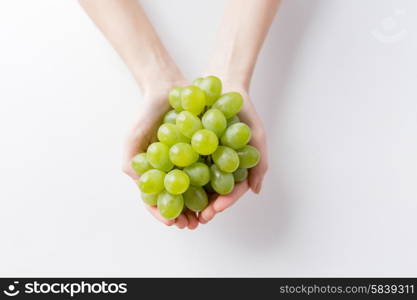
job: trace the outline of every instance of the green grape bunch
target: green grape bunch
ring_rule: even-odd
[[[192,85],[184,87],[177,86],[172,88],[168,96],[168,101],[172,109],[166,113],[157,132],[158,142],[153,143],[148,146],[146,153],[138,153],[131,161],[132,168],[140,177],[138,184],[144,203],[157,207],[161,215],[168,220],[175,219],[186,209],[199,213],[206,208],[212,193],[223,195],[231,193],[235,184],[246,180],[249,169],[257,165],[260,159],[260,152],[253,146],[249,145],[252,133],[248,125],[240,121],[238,114],[243,105],[243,98],[238,92],[229,92],[222,94],[222,81],[214,75],[195,79]]]

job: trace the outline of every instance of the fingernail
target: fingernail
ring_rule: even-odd
[[[130,177],[135,181],[135,182],[139,180],[141,178],[137,175],[134,175]]]
[[[202,216],[208,223],[211,219],[212,220],[216,213],[214,209],[214,207],[210,206],[209,206],[202,212]]]
[[[258,183],[257,185],[251,186],[251,190],[256,194],[258,194]]]
[[[261,182],[257,184],[259,185],[256,186],[256,193],[259,194],[261,190],[262,186],[262,183]]]
[[[213,207],[216,212],[219,213],[223,211],[224,210],[220,208],[222,207],[218,207],[220,206],[217,202],[213,204]]]

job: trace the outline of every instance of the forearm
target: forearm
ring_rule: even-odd
[[[103,33],[122,58],[132,73],[141,88],[144,90],[150,89],[154,82],[158,82],[162,86],[165,82],[168,86],[179,79],[182,75],[163,45],[143,9],[140,5],[137,0],[79,0],[81,5],[97,26]]]
[[[258,55],[277,10],[281,0],[229,0],[226,7],[221,26],[220,32],[217,38],[216,47],[208,68],[208,73],[212,73],[221,77],[227,84],[234,85],[239,84],[248,90]]]

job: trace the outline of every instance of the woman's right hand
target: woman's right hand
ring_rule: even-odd
[[[227,195],[221,195],[215,198],[199,215],[199,219],[200,223],[205,224],[212,220],[216,214],[220,213],[231,206],[237,201],[250,189],[254,192],[259,194],[261,190],[263,180],[268,168],[268,159],[266,135],[263,123],[254,106],[250,99],[250,98],[247,88],[242,84],[231,83],[223,78],[223,91],[226,92],[235,91],[240,93],[245,101],[242,109],[239,113],[239,117],[241,121],[246,123],[252,129],[252,136],[250,144],[256,147],[260,153],[261,157],[259,164],[249,170],[249,174],[247,179],[237,184],[232,192]]]

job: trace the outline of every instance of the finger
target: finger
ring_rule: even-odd
[[[267,171],[268,165],[268,155],[265,135],[262,130],[260,131],[254,131],[253,137],[250,144],[257,148],[260,153],[260,159],[259,164],[249,170],[248,183],[253,192],[259,194],[261,190],[262,184],[263,179]]]
[[[258,195],[261,191],[264,177],[262,177],[259,183],[256,185],[255,190]]]
[[[236,185],[231,193],[227,195],[222,195],[217,198],[213,203],[213,206],[215,213],[218,213],[233,205],[249,188],[247,180],[244,181]]]
[[[265,174],[268,168],[266,165],[266,162],[261,160],[258,165],[253,168],[249,170],[249,175],[248,179],[249,185],[253,192],[257,194],[259,194],[261,191],[262,186],[262,182],[265,176]]]
[[[145,205],[148,211],[158,220],[164,224],[168,226],[172,226],[175,222],[175,220],[168,220],[161,216],[157,208],[157,207],[152,206],[148,205]]]
[[[198,218],[199,223],[202,224],[206,224],[209,222],[205,220],[202,216],[202,212],[200,212]]]
[[[204,212],[204,210],[200,212],[199,213],[198,219],[201,224],[206,224],[215,216],[211,214],[215,211],[212,207],[212,206],[214,202],[219,196],[219,195],[215,193],[211,193],[209,194],[208,195],[209,205],[207,206],[205,210],[209,209],[208,211]],[[211,205],[211,209],[210,207]],[[213,210],[212,212],[212,208]]]
[[[139,180],[139,175],[132,169],[131,165],[131,161],[134,156],[139,153],[145,152],[148,145],[149,141],[145,134],[139,129],[135,129],[130,135],[127,139],[124,150],[123,165],[123,172],[130,176],[134,180]]]
[[[205,224],[212,220],[214,217],[216,213],[213,207],[213,203],[215,202],[211,202],[201,213],[200,211],[199,218],[199,222],[203,224]]]
[[[126,162],[123,168],[123,172],[136,182],[140,178],[138,174],[135,172],[134,171],[131,167],[131,165]]]
[[[186,211],[186,213],[185,213],[188,219],[188,229],[193,230],[197,228],[199,224],[197,217],[195,213],[191,211]]]
[[[249,171],[249,178],[248,176],[249,185],[253,192],[259,194],[261,190],[262,184],[263,179],[267,169],[264,164],[265,163],[260,162],[260,163]]]
[[[188,224],[188,220],[186,216],[184,214],[180,214],[175,221],[175,225],[180,229],[184,229]]]

